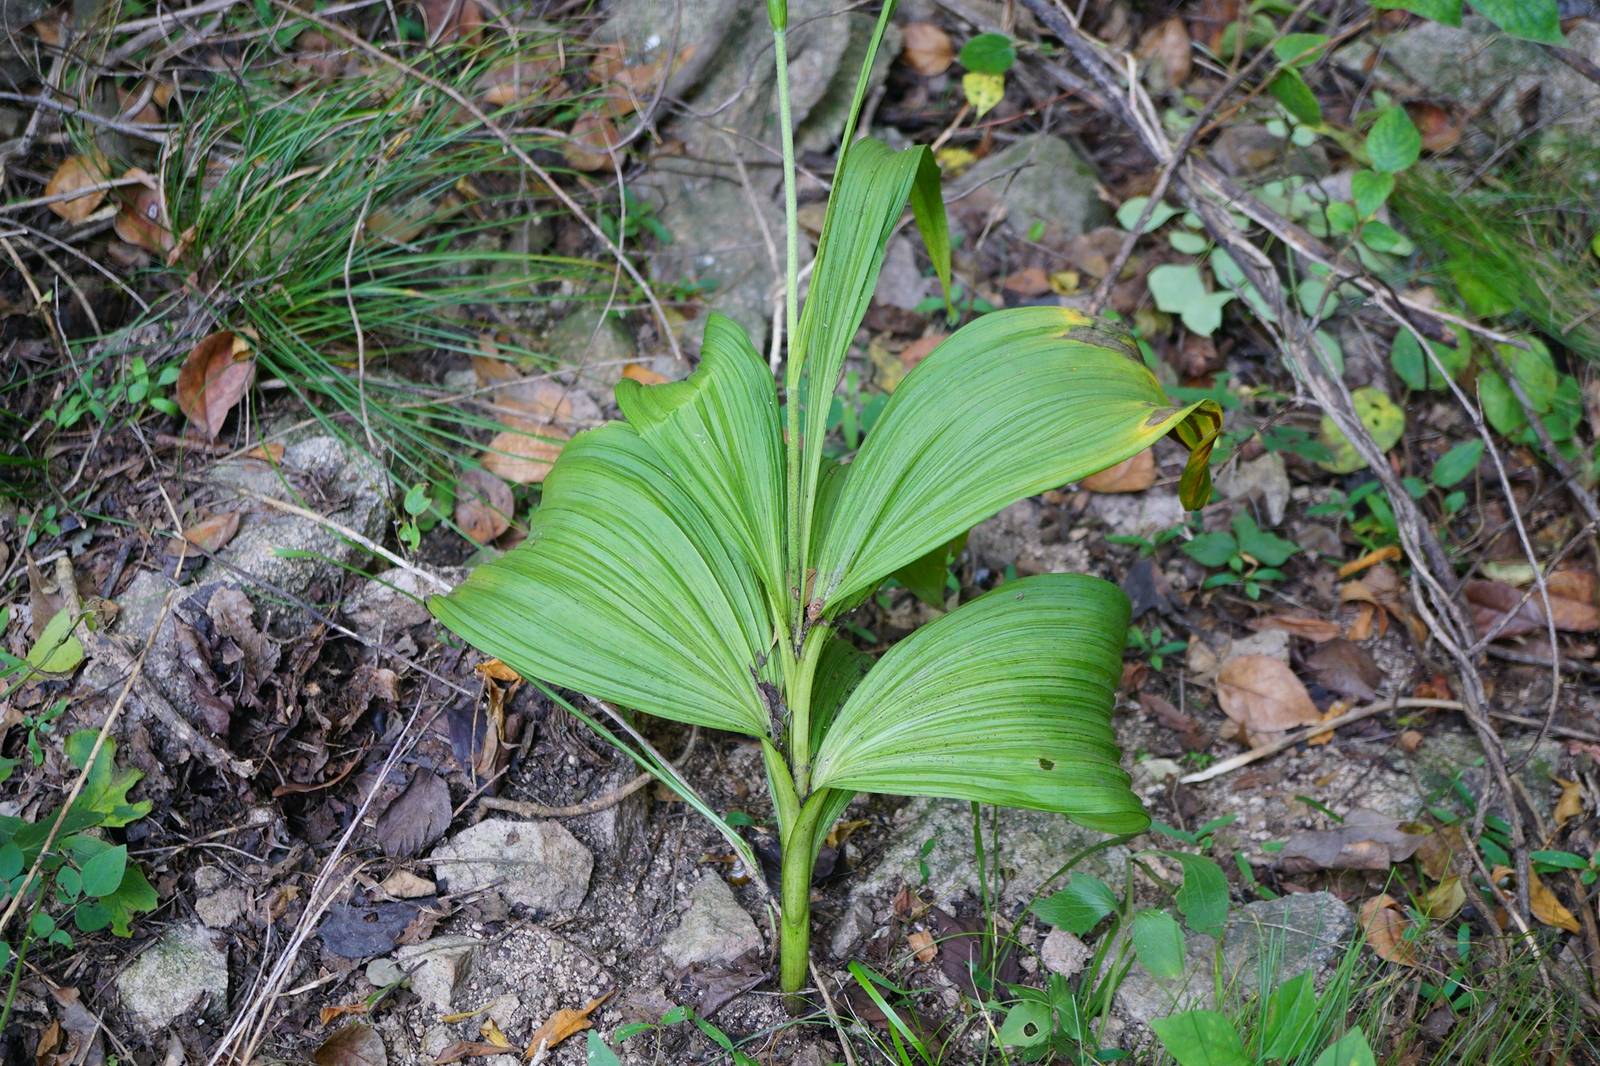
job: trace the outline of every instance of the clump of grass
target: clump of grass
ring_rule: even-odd
[[[1537,153],[1482,176],[1464,192],[1459,186],[1466,176],[1418,167],[1404,176],[1392,201],[1426,258],[1431,272],[1458,291],[1470,310],[1486,316],[1512,314],[1588,360],[1600,362],[1600,257],[1593,244],[1600,231],[1600,209],[1595,209],[1595,175],[1600,172],[1600,147],[1573,143],[1556,152]]]

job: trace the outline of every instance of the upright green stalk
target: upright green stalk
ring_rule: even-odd
[[[796,993],[805,986],[809,964],[810,915],[810,886],[818,834],[827,830],[821,821],[831,790],[821,789],[809,797],[801,807],[799,816],[781,844],[780,982],[784,993]]]
[[[786,278],[785,311],[785,395],[787,411],[786,455],[786,506],[789,580],[794,596],[790,633],[798,634],[803,623],[806,593],[801,531],[806,518],[801,495],[800,468],[801,451],[799,410],[800,370],[805,355],[794,346],[798,321],[798,239],[796,169],[788,73],[786,33],[788,16],[786,0],[768,0],[768,13],[773,32],[782,155],[785,210]]]

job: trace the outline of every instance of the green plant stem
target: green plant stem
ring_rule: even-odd
[[[798,321],[798,232],[795,153],[789,88],[786,30],[775,25],[773,31],[780,132],[782,144],[786,255],[785,270],[785,399],[787,411],[786,454],[786,510],[790,584],[794,598],[790,633],[799,633],[804,620],[806,591],[801,532],[806,516],[801,495],[800,469],[801,449],[799,408],[800,374],[805,354],[794,347]]]
[[[824,789],[810,796],[801,807],[799,815],[782,845],[780,899],[780,970],[782,991],[789,994],[798,993],[806,982],[809,962],[810,918],[810,890],[817,836],[828,828],[820,823],[822,812],[827,807],[830,790]]]
[[[789,751],[795,787],[799,796],[806,797],[810,788],[811,756],[810,745],[812,692],[816,670],[829,630],[819,625],[808,633],[787,694],[790,717]]]
[[[31,925],[34,916],[43,904],[43,892],[29,913],[27,923],[23,929],[23,935],[13,956],[13,969],[2,1009],[0,1009],[0,1033],[6,1032],[9,1020],[20,985],[20,979],[24,969],[25,958],[33,940]]]

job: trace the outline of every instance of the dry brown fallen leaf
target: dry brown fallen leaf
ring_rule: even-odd
[[[1081,482],[1082,487],[1091,491],[1106,494],[1141,492],[1155,484],[1156,468],[1152,449],[1146,449],[1126,460],[1085,478]]]
[[[615,149],[621,138],[615,126],[609,117],[598,111],[590,111],[579,117],[573,125],[569,139],[563,144],[562,153],[567,163],[579,171],[594,172],[610,167]]]
[[[1464,592],[1473,621],[1480,633],[1488,633],[1507,618],[1494,639],[1510,639],[1548,629],[1543,599],[1536,589],[1522,590],[1504,582],[1477,580],[1466,583]],[[1596,605],[1596,581],[1593,572],[1568,570],[1551,573],[1545,582],[1550,601],[1550,617],[1558,631],[1585,633],[1600,630],[1600,609]]]
[[[230,511],[211,516],[184,529],[183,536],[189,543],[208,552],[215,552],[227,544],[237,532],[240,521],[240,512]]]
[[[1379,956],[1388,961],[1408,966],[1417,966],[1417,944],[1404,938],[1410,924],[1396,900],[1387,894],[1381,894],[1366,901],[1359,910],[1359,922],[1368,943]]]
[[[271,442],[256,446],[245,454],[244,458],[266,462],[274,465],[281,462],[286,452],[286,446],[278,442]]]
[[[419,4],[428,38],[431,43],[443,43],[459,39],[468,40],[475,36],[483,21],[483,8],[474,0],[420,0]]]
[[[1421,908],[1431,921],[1446,921],[1455,916],[1465,904],[1467,896],[1460,878],[1454,875],[1450,875],[1421,897]]]
[[[1160,77],[1151,79],[1160,88],[1180,87],[1188,78],[1192,68],[1191,45],[1189,34],[1181,17],[1174,15],[1148,30],[1141,38],[1136,53],[1139,59],[1150,60],[1153,74],[1158,66]]]
[[[903,57],[908,65],[919,75],[934,76],[944,73],[954,61],[955,51],[952,40],[942,28],[930,22],[910,22],[903,27]]]
[[[102,187],[107,177],[106,161],[103,156],[96,153],[73,155],[63,161],[46,184],[44,192],[47,197],[86,190],[81,195],[50,203],[48,208],[59,217],[73,223],[81,223],[97,210],[106,197],[107,190]]]
[[[915,367],[946,339],[948,335],[938,331],[929,333],[908,345],[901,350],[898,357],[902,365],[908,370]]]
[[[1566,822],[1583,814],[1583,807],[1581,785],[1575,781],[1555,777],[1555,782],[1561,787],[1561,793],[1553,811],[1553,820],[1557,829],[1563,827]]]
[[[514,670],[498,659],[486,659],[475,666],[475,671],[482,679],[510,683],[519,682],[523,679]]]
[[[387,1066],[387,1053],[382,1039],[372,1027],[364,1023],[354,1022],[337,1031],[312,1053],[312,1058],[316,1066]]]
[[[670,379],[639,362],[629,362],[622,368],[622,377],[638,382],[643,385],[657,385],[665,383]]]
[[[113,221],[113,230],[121,240],[163,257],[174,248],[175,239],[167,223],[162,199],[154,178],[144,171],[134,167],[124,174],[124,178],[139,179],[141,183],[124,188],[121,192],[123,202]]]
[[[477,544],[485,544],[497,538],[509,528],[514,505],[512,490],[503,480],[487,470],[473,468],[464,472],[458,480],[454,518],[462,533]]]
[[[1002,285],[1005,290],[1023,297],[1039,296],[1050,291],[1051,285],[1050,277],[1042,267],[1032,266],[1018,270],[1005,278]]]
[[[348,1003],[319,1007],[319,1022],[325,1026],[341,1017],[348,1015],[365,1015],[368,1011],[368,1003],[363,999]]]
[[[532,431],[511,430],[499,433],[491,441],[480,462],[485,469],[514,484],[530,484],[542,482],[553,466],[570,434],[556,426],[547,424]]]
[[[614,989],[591,1000],[580,1010],[560,1009],[553,1014],[534,1032],[524,1056],[527,1060],[554,1048],[570,1037],[592,1027],[591,1015],[614,994]]]
[[[1580,925],[1575,915],[1564,905],[1536,874],[1530,870],[1529,895],[1530,909],[1536,919],[1545,925],[1572,933],[1580,932]],[[1490,873],[1491,880],[1499,884],[1514,873],[1508,866],[1497,866]]]
[[[204,437],[214,440],[219,434],[228,414],[244,395],[253,377],[255,363],[248,340],[228,331],[219,331],[206,337],[192,349],[181,367],[176,387],[176,401],[183,412]]]
[[[1371,605],[1379,612],[1380,632],[1386,629],[1386,620],[1389,615],[1406,625],[1413,639],[1419,644],[1424,643],[1427,637],[1426,625],[1411,611],[1408,601],[1408,591],[1393,570],[1383,564],[1373,566],[1359,579],[1346,582],[1340,589],[1340,603],[1358,602]],[[1365,639],[1352,627],[1349,637],[1353,640]]]
[[[1278,855],[1279,867],[1289,873],[1301,873],[1321,869],[1371,870],[1379,871],[1410,858],[1426,841],[1428,833],[1410,833],[1397,819],[1365,809],[1356,809],[1338,827],[1328,830],[1302,830],[1291,834]]]
[[[925,963],[932,962],[937,956],[939,947],[930,933],[918,930],[908,934],[907,943],[919,961]]]
[[[561,63],[557,55],[523,57],[513,61],[497,64],[479,78],[474,87],[484,104],[492,108],[502,108],[532,100],[554,84],[560,77]]]
[[[1320,721],[1322,717],[1305,688],[1286,663],[1278,659],[1261,655],[1233,656],[1223,663],[1217,675],[1217,699],[1224,713],[1244,730],[1253,746],[1260,743],[1262,734],[1275,734]]]
[[[1322,643],[1340,637],[1342,630],[1336,622],[1301,612],[1284,612],[1253,619],[1248,624],[1252,630],[1260,631],[1272,629],[1281,630],[1316,643]]]

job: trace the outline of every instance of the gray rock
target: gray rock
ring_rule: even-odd
[[[632,336],[615,315],[602,315],[603,306],[584,305],[568,314],[552,329],[546,339],[546,346],[550,355],[564,365],[577,368],[580,379],[592,386],[613,387],[621,377],[624,365],[634,359],[637,353]]]
[[[973,528],[968,535],[967,550],[979,565],[998,570],[1014,564],[1018,573],[1023,576],[1040,573],[1082,571],[1090,565],[1087,542],[1061,539],[1060,510],[1049,508],[1034,499],[1024,499],[1012,504],[993,517]]]
[[[674,966],[681,968],[700,963],[729,963],[748,951],[762,949],[763,940],[754,922],[739,904],[732,891],[719,875],[705,871],[691,893],[689,906],[679,926],[662,939],[661,952]]]
[[[1270,452],[1251,460],[1239,463],[1217,481],[1217,487],[1226,498],[1232,500],[1251,499],[1258,500],[1264,509],[1267,527],[1275,527],[1283,521],[1290,495],[1291,489],[1283,457],[1280,453]]]
[[[1184,521],[1185,512],[1176,492],[1168,489],[1141,493],[1121,494],[1093,493],[1088,508],[1101,517],[1109,533],[1131,536],[1147,536]]]
[[[395,634],[398,630],[427,622],[430,616],[422,600],[438,591],[411,571],[396,567],[383,571],[360,586],[341,604],[340,613],[353,629],[379,637]],[[454,584],[466,576],[466,568],[443,568],[436,571],[441,578]]]
[[[188,1014],[219,1015],[226,1007],[229,978],[226,953],[214,934],[198,922],[170,929],[143,951],[116,979],[121,1002],[137,1026],[147,1034],[154,1034]]]
[[[896,816],[892,841],[874,867],[861,873],[850,893],[851,901],[889,896],[901,883],[912,885],[923,898],[945,906],[966,896],[977,897],[979,889],[970,810],[966,802],[923,798],[910,801]],[[1005,881],[1003,897],[1010,904],[1024,901],[1067,860],[1082,849],[1105,838],[1103,834],[1077,826],[1063,816],[1036,811],[998,807],[999,866]],[[1125,848],[1113,847],[1089,855],[1074,869],[1114,881],[1121,877],[1129,855]],[[986,850],[989,842],[991,808],[985,808],[983,828]],[[995,857],[986,853],[985,860],[993,868]]]
[[[1083,970],[1092,955],[1092,951],[1078,936],[1063,929],[1052,929],[1041,945],[1039,951],[1041,960],[1051,972],[1070,978]]]
[[[477,938],[458,935],[444,935],[422,943],[402,946],[396,951],[395,960],[399,968],[410,975],[410,989],[425,1003],[436,1010],[447,1013],[456,1009],[455,1000],[471,974],[482,944]]]
[[[914,244],[910,237],[900,236],[890,242],[874,299],[878,304],[911,312],[926,298],[936,291],[935,280],[924,275],[919,267]]]
[[[853,957],[858,948],[877,928],[873,908],[863,900],[858,899],[851,902],[837,922],[830,939],[830,946],[834,959],[847,960]]]
[[[249,903],[248,896],[241,887],[226,887],[197,899],[194,906],[196,914],[204,925],[213,929],[222,929],[231,926],[247,911]]]
[[[540,913],[571,911],[583,904],[594,862],[590,851],[557,822],[487,819],[459,832],[432,851],[435,873],[452,894],[493,889],[510,902]]]
[[[700,80],[716,57],[725,36],[748,21],[746,5],[737,0],[683,0],[670,6],[668,15],[660,4],[636,1],[612,4],[609,18],[593,35],[595,44],[621,44],[625,63],[630,67],[650,65],[659,73],[666,69],[669,50],[676,46],[677,61],[673,63],[665,91],[679,97]]]
[[[955,202],[958,218],[982,218],[996,203],[1004,206],[1007,224],[1018,233],[1025,233],[1037,222],[1043,222],[1055,237],[1075,237],[1105,222],[1109,216],[1096,191],[1096,174],[1063,138],[1041,133],[1022,138],[1007,148],[976,163],[947,189],[947,199]]]
[[[1135,964],[1115,995],[1119,1013],[1130,1022],[1147,1026],[1151,1020],[1184,1010],[1210,1007],[1218,982],[1231,993],[1251,998],[1259,989],[1268,989],[1308,969],[1320,978],[1344,954],[1356,925],[1349,907],[1329,892],[1284,895],[1276,900],[1254,902],[1233,910],[1224,929],[1220,961],[1215,938],[1190,932],[1186,936],[1186,963],[1183,975],[1170,981],[1157,980]]]
[[[1475,735],[1465,730],[1436,728],[1427,730],[1423,744],[1416,750],[1414,775],[1417,795],[1426,794],[1445,787],[1458,775],[1465,786],[1476,796],[1483,796],[1492,789],[1492,774],[1483,759],[1482,749]],[[1549,796],[1553,802],[1557,792],[1551,779],[1559,768],[1563,745],[1548,736],[1535,749],[1515,777],[1534,797]],[[1522,762],[1527,751],[1527,740],[1510,740],[1505,743],[1508,767]],[[1496,808],[1503,808],[1504,798],[1495,799]]]
[[[587,817],[579,824],[579,832],[599,850],[601,858],[612,870],[633,869],[648,851],[648,822],[651,805],[651,790],[643,787],[618,802]],[[634,766],[630,763],[617,769],[596,791],[603,792],[622,786],[633,776]]]
[[[1532,89],[1539,89],[1537,120],[1540,138],[1590,135],[1595,109],[1600,106],[1600,89],[1580,74],[1557,61],[1538,44],[1507,37],[1482,18],[1469,15],[1458,28],[1422,19],[1391,35],[1380,45],[1384,76],[1401,78],[1424,90],[1427,96],[1477,108],[1494,99],[1483,115],[1497,138],[1512,136],[1524,128],[1521,105]],[[1588,20],[1577,23],[1567,36],[1567,46],[1590,60],[1600,60],[1600,26]],[[1341,51],[1340,59],[1361,63],[1372,53],[1372,44],[1361,40]],[[1488,151],[1495,142],[1469,127],[1464,133],[1464,142],[1469,151]]]
[[[383,957],[375,959],[368,963],[365,969],[365,977],[374,988],[385,988],[405,978],[405,973],[399,963],[391,958]]]

